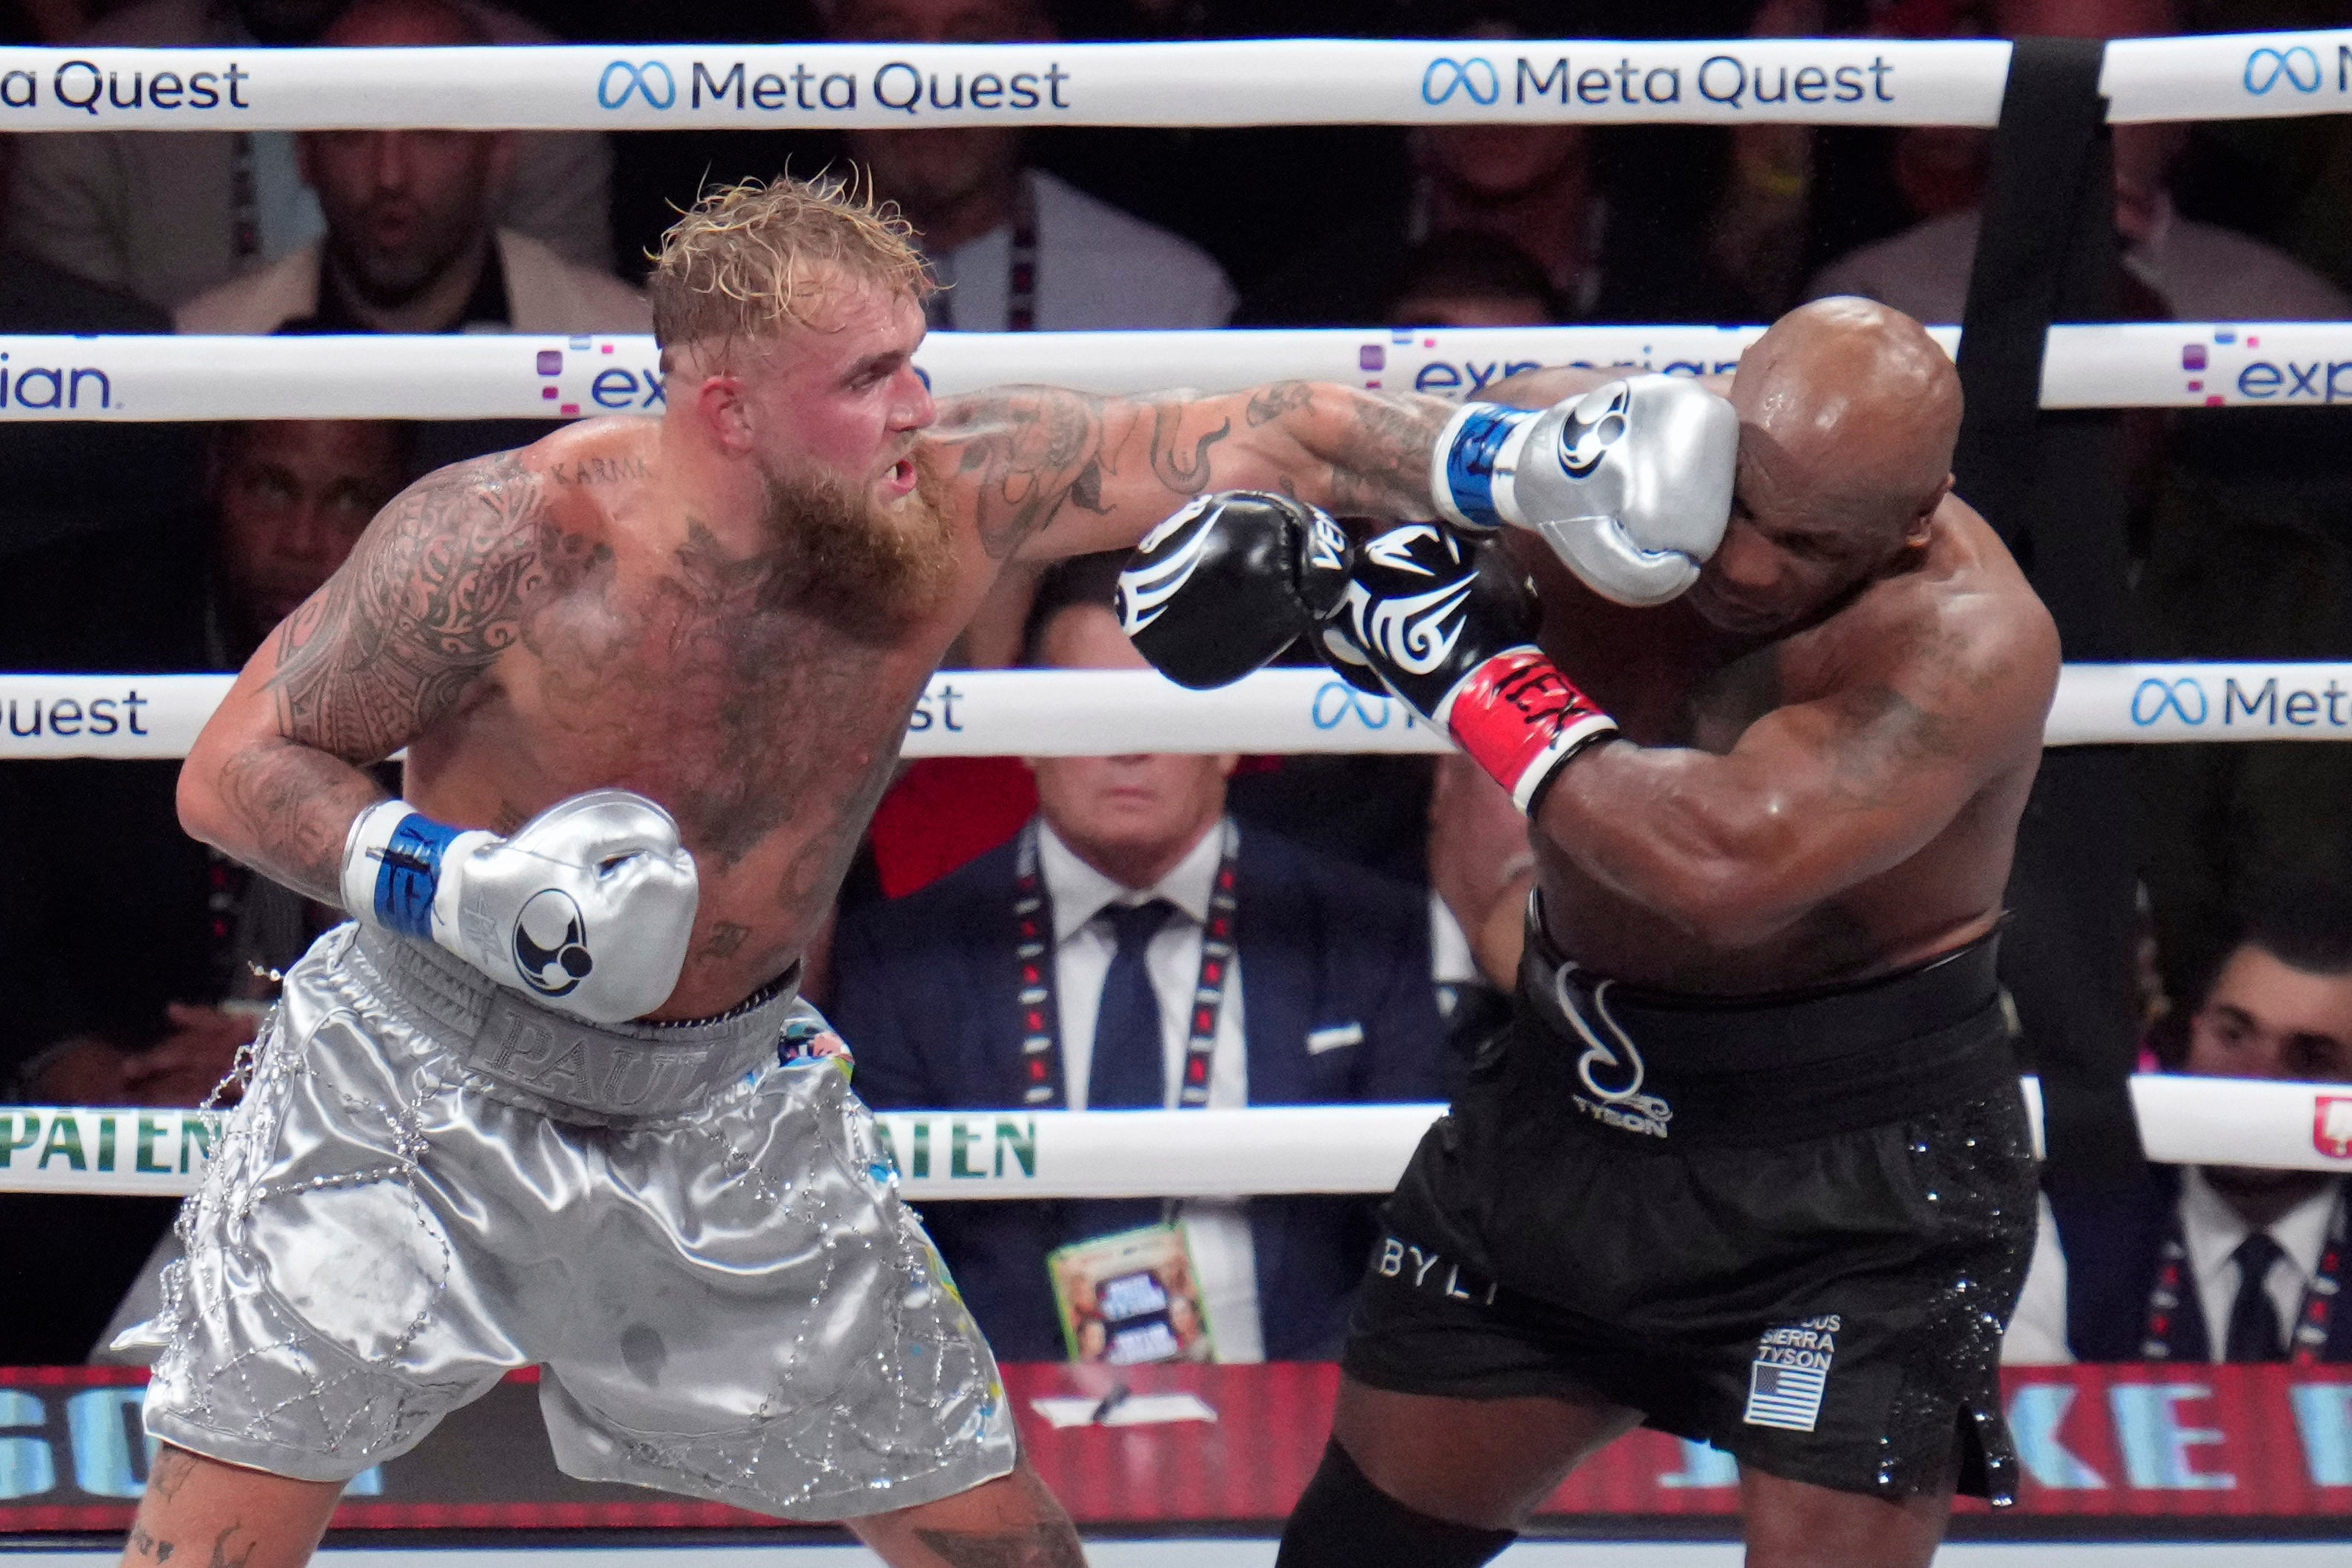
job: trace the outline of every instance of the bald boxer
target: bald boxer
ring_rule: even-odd
[[[894,1565],[1070,1564],[1081,1560],[1069,1522],[1024,1466],[996,1368],[911,1215],[819,1020],[794,995],[800,953],[824,921],[932,668],[1006,561],[1125,547],[1200,490],[1269,485],[1352,513],[1424,515],[1433,464],[1483,472],[1488,456],[1437,401],[1297,383],[1218,397],[1099,398],[1031,387],[934,403],[915,365],[926,283],[905,226],[831,188],[788,182],[714,192],[668,232],[650,282],[667,403],[659,416],[596,420],[425,479],[379,515],[337,575],[272,633],[191,752],[180,785],[190,832],[352,918],[293,969],[215,1164],[181,1220],[186,1255],[143,1339],[160,1351],[144,1418],[162,1447],[126,1550],[132,1568],[204,1554],[247,1568],[289,1568],[307,1558],[348,1478],[405,1451],[510,1368],[531,1364],[561,1467],[802,1519],[842,1520]],[[387,799],[365,767],[405,748],[407,799]],[[1513,508],[1533,523],[1554,516],[1540,496]],[[1648,548],[1612,530],[1604,552]]]
[[[1456,428],[1496,427],[1495,476],[1435,487],[1449,523],[1406,525],[1356,547],[1309,511],[1273,524],[1260,498],[1214,498],[1197,508],[1203,593],[1159,604],[1138,645],[1197,677],[1232,675],[1234,578],[1359,678],[1376,677],[1484,765],[1531,816],[1538,881],[1512,1026],[1479,1053],[1468,1089],[1426,1138],[1389,1205],[1353,1328],[1331,1447],[1284,1537],[1282,1568],[1449,1568],[1488,1562],[1579,1462],[1637,1423],[1710,1443],[1739,1459],[1750,1564],[1926,1565],[1957,1488],[2008,1501],[2016,1468],[1995,1379],[1999,1346],[2032,1244],[2036,1173],[1993,967],[2004,888],[2060,666],[2054,626],[1986,521],[1948,491],[1961,398],[1951,362],[1909,318],[1866,301],[1837,299],[1786,316],[1743,356],[1722,407],[1738,424],[1730,525],[1704,569],[1656,571],[1664,607],[1627,609],[1623,584],[1571,571],[1526,532],[1488,539],[1487,494],[1550,472],[1513,442],[1558,425],[1557,456],[1601,516],[1638,496],[1711,483],[1712,474],[1619,465],[1626,421],[1642,421],[1652,379],[1546,370],[1505,384],[1507,402],[1573,399],[1548,412],[1465,408]],[[1226,563],[1272,555],[1295,564],[1290,588]],[[1149,543],[1127,577],[1132,604],[1160,570]],[[1276,531],[1288,550],[1230,548]]]

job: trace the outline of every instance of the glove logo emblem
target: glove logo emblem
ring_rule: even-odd
[[[1335,572],[1344,570],[1346,563],[1347,538],[1336,522],[1326,514],[1318,511],[1313,514],[1308,541],[1308,564],[1312,569]]]
[[[561,889],[546,888],[537,892],[525,903],[517,919],[512,937],[512,955],[525,984],[539,994],[553,998],[570,994],[593,970],[593,961],[585,943],[584,920],[576,902]]]
[[[1384,568],[1428,578],[1436,574],[1433,568],[1418,558],[1419,547],[1425,545],[1444,553],[1443,566],[1459,566],[1462,557],[1451,536],[1430,523],[1414,523],[1394,529],[1372,538],[1363,546],[1364,556]]]
[[[1425,676],[1436,671],[1451,656],[1464,628],[1461,612],[1475,583],[1475,578],[1464,577],[1416,596],[1381,599],[1376,605],[1361,584],[1350,583],[1348,601],[1357,640],[1410,675]]]
[[[1141,542],[1132,563],[1119,574],[1116,605],[1125,632],[1130,638],[1151,625],[1198,569],[1213,533],[1202,521],[1215,499],[1205,496],[1193,500],[1161,522]],[[1188,525],[1202,524],[1164,557],[1157,552]]]
[[[1561,467],[1570,477],[1587,479],[1601,465],[1608,452],[1624,435],[1628,426],[1629,387],[1620,381],[1579,401],[1568,413],[1559,435]]]

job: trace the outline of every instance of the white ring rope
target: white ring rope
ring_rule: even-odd
[[[787,129],[996,124],[1177,126],[1503,121],[1993,125],[1999,116],[2011,47],[2000,40],[1858,39],[1381,41],[1285,39],[1113,44],[524,46],[455,48],[0,48],[0,131],[236,131],[415,127],[606,130]],[[2256,118],[2342,112],[2352,91],[2352,31],[2319,31],[2116,40],[2107,46],[2102,80],[2113,121]]]
[[[1087,1111],[982,1110],[877,1113],[908,1195],[915,1198],[1230,1197],[1282,1194],[1368,1194],[1390,1192],[1440,1105],[1412,1104],[1281,1107],[1204,1110]],[[2352,1086],[2155,1074],[2134,1076],[2129,1088],[2147,1156],[2158,1162],[2352,1173]],[[205,1112],[0,1105],[0,1191],[169,1196],[193,1191],[215,1137]],[[2042,1144],[2039,1082],[2023,1079],[2038,1151]]]
[[[659,411],[663,404],[657,353],[650,337],[425,336],[0,336],[0,419],[157,421],[320,418],[551,418]],[[1293,377],[1457,398],[1475,395],[1508,374],[1549,364],[1698,374],[1728,371],[1763,326],[1631,326],[930,334],[917,359],[936,394],[953,395],[1009,383],[1038,383],[1103,395],[1149,394],[1178,385],[1217,393]],[[2315,407],[2352,401],[2352,322],[2157,323],[2055,326],[2050,329],[2041,398],[2045,408],[2249,406]],[[1957,352],[1959,330],[1932,329],[1947,352]]]
[[[906,756],[1109,755],[1148,752],[1279,753],[1444,752],[1451,744],[1391,699],[1364,695],[1320,668],[1265,669],[1217,692],[1188,692],[1150,671],[1003,670],[941,672],[934,677],[910,719]],[[2044,734],[2047,745],[2352,739],[2352,663],[2081,664],[2066,666]],[[0,675],[0,760],[87,758],[149,760],[182,758],[230,686],[231,675]]]

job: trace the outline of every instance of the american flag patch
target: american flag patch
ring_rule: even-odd
[[[1841,1318],[1832,1314],[1768,1331],[1761,1338],[1757,1357],[1751,1367],[1750,1389],[1743,1418],[1748,1425],[1806,1432],[1815,1428],[1835,1350],[1835,1335],[1843,1326]]]

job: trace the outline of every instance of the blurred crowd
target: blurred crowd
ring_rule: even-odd
[[[0,137],[0,333],[643,332],[646,250],[705,182],[852,167],[911,219],[940,281],[932,325],[957,331],[1758,321],[1822,294],[1865,293],[1934,323],[1958,320],[1977,237],[1990,134],[1958,129],[1501,125],[1199,130],[950,129],[845,132],[99,132]],[[906,767],[883,803],[814,985],[857,1053],[857,1086],[877,1107],[1232,1105],[1437,1099],[1507,1008],[1530,865],[1521,818],[1476,769],[1419,758],[1150,757],[936,760]],[[0,23],[15,43],[373,47],[622,41],[1160,39],[1276,35],[1509,37],[2049,35],[2091,37],[2347,24],[2352,6],[2309,0],[1672,0],[1635,9],[1529,0],[14,0]],[[0,669],[167,672],[233,668],[335,568],[375,509],[426,469],[533,438],[532,422],[306,422],[220,426],[0,424]],[[175,826],[172,763],[0,763],[0,817],[14,847],[0,925],[0,1097],[37,1104],[195,1105],[228,1075],[286,964],[337,917],[191,843]],[[2352,748],[2240,745],[2137,749],[2145,948],[2142,1005],[2150,1066],[2185,1073],[2352,1079]],[[2352,1313],[2326,1326],[2347,1227],[2341,1178],[2164,1169],[2134,1192],[2056,1190],[2011,1352],[2020,1360],[2352,1356]],[[2137,655],[2152,658],[2352,658],[2352,447],[2334,409],[2134,413],[2126,471]],[[2246,321],[2352,318],[2352,121],[2336,117],[2118,128],[2115,196],[2128,320]],[[1045,1259],[1090,1237],[1181,1219],[1185,1352],[1240,1361],[1329,1354],[1370,1232],[1365,1204],[1297,1197],[1234,1203],[939,1205],[932,1226],[1000,1352],[1022,1359],[1075,1348]],[[163,1230],[170,1207],[149,1200],[0,1197],[0,1258],[56,1305],[0,1332],[0,1363],[82,1360]],[[1106,607],[1114,562],[1013,575],[959,645],[963,667],[1114,668],[1139,663]],[[1026,946],[1015,913],[1026,899],[1051,928]],[[78,1268],[43,1266],[70,1234]]]

